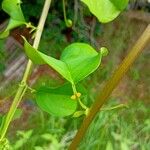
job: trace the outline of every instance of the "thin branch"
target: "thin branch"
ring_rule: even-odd
[[[146,45],[150,42],[150,23],[147,28],[145,30],[141,36],[135,44],[129,53],[125,58],[118,68],[114,73],[110,79],[108,81],[102,91],[98,92],[100,93],[97,97],[95,102],[94,103],[91,107],[90,111],[88,115],[84,120],[81,126],[71,144],[69,148],[69,150],[76,150],[78,146],[86,132],[92,121],[96,115],[100,110],[100,109],[102,106],[108,99],[112,92],[116,87],[119,83],[122,78],[123,78],[125,74],[129,69],[134,62],[144,49]]]
[[[12,104],[6,117],[6,118],[2,124],[1,130],[0,133],[0,143],[3,140],[7,131],[11,121],[19,104],[23,97],[27,89],[27,81],[31,71],[32,66],[32,62],[29,60],[25,70],[25,72],[23,76],[23,78],[19,86],[15,96]],[[37,30],[34,42],[33,47],[37,49],[39,45],[42,33],[44,26],[48,13],[51,2],[51,0],[45,0],[45,2],[39,23],[37,29]]]

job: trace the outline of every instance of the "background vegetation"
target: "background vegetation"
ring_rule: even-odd
[[[87,8],[75,1],[68,1],[67,8],[67,17],[73,20],[74,24],[73,28],[66,28],[63,18],[62,6],[59,0],[57,0],[51,4],[52,6],[50,10],[40,46],[40,48],[48,54],[58,58],[65,46],[71,42],[77,41],[90,43],[97,49],[101,46],[106,46],[110,51],[108,56],[103,60],[102,64],[95,73],[86,79],[83,83],[90,94],[85,103],[89,106],[94,101],[97,94],[97,89],[102,88],[108,78],[128,52],[129,49],[140,35],[145,28],[148,22],[148,18],[144,19],[143,14],[148,14],[149,16],[150,7],[149,3],[145,1],[131,1],[131,2],[126,11],[113,22],[102,25],[90,14]],[[149,59],[150,54],[148,50],[150,48],[150,44],[142,54],[111,96],[109,102],[105,104],[104,109],[97,116],[90,127],[88,132],[79,147],[80,150],[100,150],[98,149],[107,150],[148,150],[150,146],[150,112],[149,108],[150,82],[149,78],[150,74],[149,69]],[[11,124],[8,135],[12,142],[13,149],[28,150],[46,150],[51,149],[53,150],[66,149],[75,134],[83,119],[83,117],[77,118],[58,118],[51,116],[37,108],[33,98],[28,92],[20,106],[23,110],[19,117]],[[43,4],[44,0],[23,0],[22,8],[27,19],[31,20],[35,24],[37,24]],[[0,90],[0,108],[1,114],[6,113],[11,102],[11,98],[16,88],[19,79],[15,78],[5,88]],[[52,69],[44,75],[40,73],[33,85],[33,87],[38,87],[41,83],[56,86],[64,81]],[[0,41],[0,79],[4,79],[3,78],[4,71],[8,68],[6,64],[9,53],[10,52],[5,50],[5,45],[6,41]],[[104,110],[121,103],[127,105],[128,107],[112,110]],[[0,20],[1,24],[7,18],[7,15],[0,11],[1,15]],[[43,67],[47,70],[46,66],[41,66]],[[0,84],[1,86],[2,80],[0,80]],[[21,50],[17,53],[22,53]]]

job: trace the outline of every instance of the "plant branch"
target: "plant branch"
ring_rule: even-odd
[[[95,102],[93,104],[90,109],[90,111],[86,118],[84,119],[82,124],[78,131],[69,148],[69,150],[76,150],[78,145],[82,139],[91,123],[94,118],[99,111],[103,104],[107,101],[109,96],[110,96],[112,92],[119,83],[122,78],[123,78],[125,74],[129,69],[133,63],[141,53],[146,45],[149,43],[150,39],[150,23],[147,28],[145,30],[141,36],[135,44],[129,53],[125,58],[118,68],[114,73],[110,79],[108,81],[101,92],[98,93],[100,93],[97,97]]]
[[[4,138],[7,131],[10,123],[20,102],[24,95],[27,89],[27,81],[30,74],[32,68],[32,64],[31,60],[29,60],[26,67],[25,72],[23,76],[23,78],[19,86],[15,96],[12,104],[6,117],[6,118],[3,123],[2,126],[0,134],[0,142]],[[33,47],[37,49],[39,45],[40,41],[44,26],[48,13],[51,2],[51,0],[45,0],[45,2],[41,16],[39,22],[36,33],[35,38],[33,45]]]
[[[66,13],[65,0],[62,0],[63,11],[64,19],[66,26],[66,27],[71,28],[72,26],[72,20],[68,19],[67,18]]]
[[[65,6],[65,0],[62,0],[63,10],[64,19],[66,24],[67,24],[66,9]]]

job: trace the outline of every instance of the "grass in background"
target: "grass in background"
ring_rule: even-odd
[[[99,149],[108,150],[148,150],[150,146],[150,118],[148,117],[150,114],[150,112],[147,107],[143,102],[139,101],[137,102],[129,102],[128,106],[130,107],[126,109],[122,108],[120,111],[120,109],[111,111],[101,111],[99,115],[98,114],[94,121],[91,125],[89,130],[81,144],[79,149],[84,150],[84,149],[89,150],[93,149],[96,150],[101,150]],[[111,98],[110,102],[111,101],[115,102],[115,100]],[[105,107],[109,107],[111,103],[110,103]]]
[[[122,108],[114,110],[109,111],[101,111],[97,116],[91,125],[85,137],[80,145],[79,150],[101,150],[99,149],[108,150],[148,150],[150,145],[150,119],[149,117],[150,111],[144,103],[140,101],[136,102],[137,103],[131,102],[128,103],[129,108]],[[78,126],[81,122],[81,118],[73,120],[65,118],[58,118],[50,116],[44,113],[39,110],[35,110],[31,115],[28,120],[29,125],[27,131],[18,131],[18,136],[13,143],[14,149],[26,150],[30,149],[31,150],[37,149],[50,150],[48,149],[55,150],[67,150],[67,146],[71,141],[76,131]],[[118,101],[112,98],[110,103],[106,104],[105,109],[115,105],[119,103]]]
[[[148,108],[149,104],[148,100],[149,90],[149,80],[148,63],[149,59],[148,57],[149,53],[146,50],[139,58],[128,74],[115,91],[109,101],[104,107],[107,108],[122,103],[127,103],[130,108],[124,108],[108,111],[101,111],[97,116],[91,125],[85,137],[80,145],[79,150],[149,150],[150,144],[150,111]],[[67,118],[59,118],[53,117],[42,111],[37,108],[33,97],[28,93],[25,98],[27,100],[22,102],[23,114],[20,119],[15,121],[11,126],[9,134],[9,138],[14,142],[11,143],[13,150],[66,150],[82,120],[83,116],[75,119],[66,117]],[[101,27],[102,29],[100,37],[98,40],[102,46],[107,46],[110,50],[109,56],[104,59],[102,64],[96,73],[86,79],[83,83],[90,94],[86,103],[89,107],[93,102],[97,94],[97,89],[102,88],[106,81],[117,66],[123,59],[127,52],[126,50],[133,44],[135,40],[134,35],[137,39],[146,25],[142,23],[133,20],[133,21],[126,19],[122,17],[114,22]],[[54,29],[51,35],[46,30],[40,48],[44,50],[48,49],[47,53],[57,57],[62,50],[67,44],[65,38],[58,31],[58,29]],[[33,87],[37,87],[42,83],[47,83],[52,86],[58,85],[61,82],[46,76],[41,76]],[[7,93],[11,93],[12,85],[10,85],[10,88],[3,92],[1,96],[7,95]],[[58,40],[54,39],[55,32],[61,36]],[[15,89],[16,85],[12,88]],[[16,131],[18,135],[15,135]]]

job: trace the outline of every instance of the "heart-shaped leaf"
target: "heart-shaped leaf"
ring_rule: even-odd
[[[72,94],[73,94],[71,85],[70,84],[66,84],[62,86],[57,88],[43,87],[42,87],[38,90],[37,91],[36,96],[36,100],[38,105],[42,110],[47,112],[52,115],[62,117],[62,116],[66,116],[70,115],[74,113],[77,107],[77,100],[72,100],[71,98]],[[81,95],[85,94],[85,92],[82,86],[77,86],[77,89],[83,94]]]
[[[116,18],[120,13],[127,5],[129,0],[80,0],[87,5],[91,12],[92,13],[97,17],[100,22],[105,23],[109,22]]]
[[[25,40],[24,48],[28,57],[35,63],[38,64],[47,64],[53,68],[59,73],[67,80],[72,83],[76,83],[83,79],[97,69],[100,64],[102,55],[101,52],[99,53],[96,52],[90,45],[82,43],[74,43],[65,48],[60,58],[60,60],[58,60],[52,57],[46,55],[40,52],[35,49]]]
[[[67,80],[72,83],[73,83],[69,70],[66,64],[63,62],[52,57],[46,55],[40,52],[35,49],[24,39],[25,41],[24,48],[28,57],[32,60],[33,63],[38,64],[47,64],[57,71],[59,73]]]
[[[83,79],[97,69],[100,64],[101,60],[101,53],[96,53],[98,52],[89,45],[84,43],[73,43],[65,48],[61,55],[60,60],[61,60],[66,63],[68,67],[72,77],[73,81],[77,83],[78,82]]]
[[[3,0],[2,4],[2,8],[10,17],[10,19],[8,25],[1,34],[0,32],[0,39],[7,37],[9,34],[10,30],[24,24],[26,24],[22,11],[20,6],[21,2],[20,0]]]

